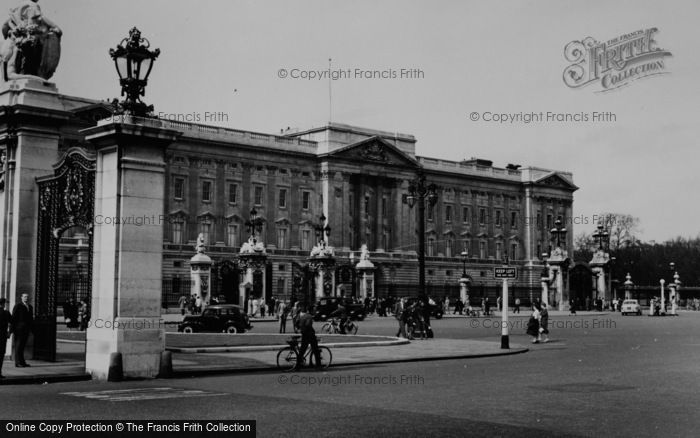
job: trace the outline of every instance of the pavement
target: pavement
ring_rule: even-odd
[[[212,374],[233,373],[276,370],[276,351],[285,346],[284,340],[291,334],[245,334],[241,335],[213,334],[184,334],[168,332],[166,336],[166,348],[173,353],[173,377],[198,376]],[[330,348],[333,355],[332,367],[341,366],[356,366],[369,364],[476,358],[517,354],[529,351],[524,346],[512,345],[510,349],[501,349],[500,343],[488,341],[451,339],[409,340],[386,336],[375,336],[321,335],[321,344]],[[8,385],[26,383],[42,384],[55,382],[89,380],[91,376],[85,371],[84,352],[84,332],[62,331],[59,325],[59,341],[57,345],[57,362],[27,360],[31,367],[19,368],[7,357],[1,372],[5,378],[0,381],[0,385]],[[180,318],[180,315],[164,315],[164,319]],[[252,322],[274,322],[272,318]]]

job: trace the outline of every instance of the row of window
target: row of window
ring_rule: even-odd
[[[201,186],[201,198],[202,202],[212,202],[214,196],[213,191],[213,181],[203,180]],[[175,178],[173,191],[174,199],[180,201],[184,199],[185,195],[185,178]],[[253,205],[262,207],[265,203],[265,193],[264,186],[258,185],[253,185]],[[235,183],[228,183],[228,202],[233,205],[237,204],[239,200],[239,184]],[[286,208],[288,201],[288,189],[284,188],[278,189],[277,204],[279,208]],[[301,190],[301,199],[302,209],[307,210],[310,208],[311,191]]]
[[[240,247],[242,241],[241,238],[242,227],[236,223],[229,223],[226,228],[225,245],[232,247]],[[315,233],[309,228],[299,230],[299,238],[301,250],[310,251],[314,244]],[[185,234],[184,225],[184,221],[173,221],[171,230],[172,232],[172,243],[177,244],[184,244]],[[280,249],[289,249],[289,229],[286,227],[277,227],[276,232],[276,246]],[[198,232],[203,236],[205,245],[209,245],[214,243],[212,239],[213,235],[213,224],[207,221],[199,222],[199,228]],[[264,242],[266,241],[265,230],[258,236],[259,240]]]
[[[458,257],[461,253],[455,252],[455,242],[452,238],[445,241],[445,257]],[[426,243],[426,256],[437,256],[437,242],[435,238],[429,237]],[[479,240],[478,258],[483,259],[487,259],[491,254],[488,253],[487,241]],[[504,243],[499,241],[495,242],[495,250],[494,259],[499,260],[504,259]],[[518,259],[518,243],[512,242],[510,245],[510,251],[509,258],[513,260]],[[466,251],[471,255],[469,240],[462,241],[462,251]]]

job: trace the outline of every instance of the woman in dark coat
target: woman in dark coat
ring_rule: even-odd
[[[541,303],[540,320],[540,327],[539,331],[540,335],[537,340],[543,340],[545,343],[549,341],[548,336],[549,333],[548,328],[548,312],[546,303]]]
[[[541,316],[537,304],[533,304],[532,309],[532,314],[528,322],[526,333],[532,337],[532,343],[538,343],[539,331],[540,324],[539,320]]]

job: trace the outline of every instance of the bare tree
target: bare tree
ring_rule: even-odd
[[[609,243],[610,251],[615,252],[627,247],[637,244],[638,240],[636,236],[640,231],[640,219],[629,214],[613,213],[603,213],[600,217],[600,221],[609,233],[610,242]]]

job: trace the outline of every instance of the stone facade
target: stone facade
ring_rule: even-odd
[[[539,288],[540,258],[550,247],[550,231],[556,218],[571,224],[574,186],[572,174],[531,167],[495,168],[490,161],[475,159],[458,162],[416,156],[414,136],[354,127],[335,123],[316,129],[279,136],[175,122],[163,122],[170,128],[184,133],[168,150],[166,180],[164,278],[187,277],[187,263],[197,236],[202,232],[206,237],[209,254],[216,260],[233,259],[248,235],[244,223],[253,207],[265,223],[262,235],[273,271],[269,294],[288,296],[291,283],[291,261],[305,262],[315,241],[314,226],[323,212],[333,230],[328,241],[342,260],[366,243],[378,267],[377,284],[417,283],[416,224],[417,209],[410,209],[406,201],[409,181],[414,178],[418,169],[423,166],[428,181],[439,185],[439,199],[432,211],[426,213],[427,282],[458,285],[462,265],[459,254],[466,249],[470,256],[467,271],[483,283],[499,284],[492,276],[492,265],[500,264],[506,253],[513,264],[523,266],[517,284]],[[573,244],[570,232],[566,238],[568,248]]]

